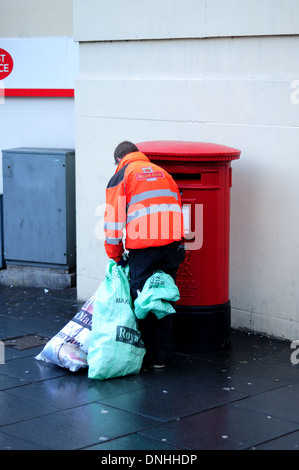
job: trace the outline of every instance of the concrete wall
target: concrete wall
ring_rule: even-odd
[[[297,183],[299,175],[298,151],[299,95],[297,91],[299,76],[299,3],[295,0],[216,0],[212,2],[207,0],[115,0],[108,2],[101,0],[74,0],[74,38],[80,45],[80,73],[76,85],[75,117],[76,121],[77,186],[78,297],[84,300],[91,296],[103,278],[107,259],[104,252],[100,224],[106,184],[115,168],[112,159],[114,147],[123,139],[135,141],[167,139],[177,140],[209,141],[239,148],[242,152],[240,161],[233,162],[233,180],[231,214],[231,293],[233,326],[250,328],[279,337],[294,339],[299,337],[299,290],[297,275],[299,266],[298,247],[299,232]]]
[[[73,32],[73,0],[0,0],[0,37],[11,37],[15,38],[22,37],[38,37],[61,36],[72,36]]]

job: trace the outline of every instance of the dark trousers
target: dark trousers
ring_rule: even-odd
[[[130,250],[129,255],[130,281],[131,295],[134,302],[138,294],[138,290],[141,291],[147,279],[157,270],[161,270],[172,276],[175,282],[177,270],[184,258],[184,249],[180,242],[174,242],[164,246],[147,248],[138,250]],[[160,320],[150,311],[145,319],[139,321],[139,327],[145,347],[146,351],[144,362],[147,365],[154,364],[165,364],[170,357],[172,349],[172,315],[167,315]]]

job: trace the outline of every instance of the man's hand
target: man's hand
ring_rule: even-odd
[[[123,256],[120,261],[117,262],[117,265],[120,266],[124,267],[126,266],[128,262],[128,258],[124,259]]]

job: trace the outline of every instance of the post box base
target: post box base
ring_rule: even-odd
[[[173,333],[174,351],[187,353],[196,352],[209,352],[230,348],[231,330],[231,308],[230,301],[223,304],[212,306],[175,306],[176,312],[173,319]]]

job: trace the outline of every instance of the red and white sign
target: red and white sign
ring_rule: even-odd
[[[3,49],[0,48],[0,80],[2,80],[9,76],[13,69],[13,60],[11,56],[8,52]]]

